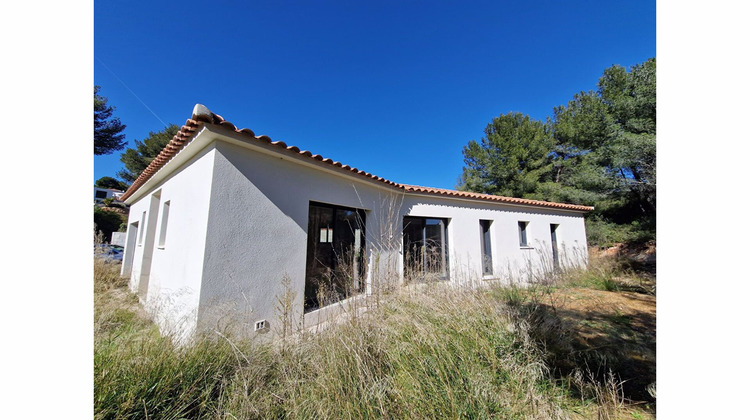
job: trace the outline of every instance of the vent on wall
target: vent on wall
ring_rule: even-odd
[[[255,331],[259,331],[264,330],[267,328],[267,324],[266,320],[260,320],[255,323]]]

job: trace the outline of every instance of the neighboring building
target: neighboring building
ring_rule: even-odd
[[[164,332],[176,332],[186,337],[194,332],[229,326],[248,333],[276,331],[280,298],[293,297],[290,307],[306,327],[322,322],[339,302],[351,303],[401,282],[415,282],[430,278],[458,285],[476,286],[495,281],[529,281],[560,266],[581,266],[587,263],[587,247],[583,215],[593,207],[505,197],[399,184],[345,165],[235,126],[197,104],[189,121],[120,198],[130,207],[122,276],[126,276]]]
[[[124,193],[123,191],[115,189],[103,188],[98,187],[94,186],[94,203],[102,203],[104,199],[111,198],[115,199],[119,199]]]

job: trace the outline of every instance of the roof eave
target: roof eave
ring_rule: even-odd
[[[336,162],[318,155],[307,155],[297,147],[289,146],[282,142],[273,142],[269,139],[262,141],[253,141],[240,131],[236,131],[229,128],[215,125],[206,125],[205,130],[215,134],[214,140],[225,141],[254,151],[292,161],[297,164],[323,171],[327,173],[353,181],[363,183],[392,191],[404,192],[402,185],[357,169]],[[255,140],[260,139],[255,136]]]
[[[119,199],[126,204],[131,205],[152,190],[170,175],[211,143],[212,139],[208,136],[203,135],[206,126],[201,125],[198,129],[187,138],[178,150],[174,150],[171,156],[159,154],[151,163],[155,166],[152,173],[147,176],[142,173],[131,186]],[[155,163],[161,158],[160,163]]]
[[[155,187],[212,141],[223,139],[251,149],[276,156],[284,156],[300,164],[353,180],[369,183],[378,187],[410,194],[461,200],[473,202],[492,203],[530,208],[542,208],[585,213],[593,210],[593,207],[562,203],[548,202],[472,193],[441,189],[400,184],[358,169],[340,163],[294,146],[287,146],[283,141],[273,141],[266,135],[257,136],[248,128],[239,129],[219,115],[213,113],[204,106],[196,103],[192,116],[174,137],[120,198],[125,204],[131,204]],[[201,135],[205,132],[211,132],[214,136]]]
[[[442,194],[434,192],[414,191],[406,190],[405,195],[415,195],[428,197],[479,203],[491,204],[515,207],[519,207],[533,209],[539,209],[556,210],[579,213],[587,213],[595,209],[591,206],[584,206],[561,203],[548,202],[530,203],[514,202],[510,200],[504,200],[504,196],[493,196],[498,198],[496,199],[474,197],[470,197],[458,195],[454,195]]]

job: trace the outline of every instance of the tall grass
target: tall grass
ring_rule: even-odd
[[[127,282],[119,278],[119,264],[113,264],[95,258],[94,383],[95,417],[124,419],[202,417],[211,412],[220,394],[222,379],[231,373],[234,368],[234,351],[227,343],[200,341],[192,346],[177,349],[169,337],[160,336],[157,328],[147,317],[139,306],[137,298],[126,289]]]
[[[621,408],[604,400],[608,389],[583,375],[565,380],[551,374],[548,362],[549,340],[539,336],[559,333],[552,324],[542,328],[538,312],[525,310],[528,297],[517,296],[518,302],[498,297],[500,292],[461,290],[437,283],[401,289],[392,293],[376,308],[316,334],[301,332],[281,345],[239,340],[223,332],[211,332],[188,346],[175,347],[169,337],[161,337],[152,323],[140,312],[136,300],[115,276],[115,265],[96,264],[95,349],[95,415],[96,419],[185,418],[237,419],[264,418],[564,418],[601,415],[612,419]],[[591,398],[579,398],[583,389],[590,389]]]
[[[600,290],[611,291],[620,291],[620,284],[617,280],[623,273],[614,258],[599,258],[592,260],[587,269],[568,272],[564,279],[567,283],[573,286],[588,287]]]

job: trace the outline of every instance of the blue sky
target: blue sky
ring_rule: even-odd
[[[461,147],[471,139],[478,139],[492,117],[513,109],[541,119],[580,90],[592,89],[604,68],[613,64],[632,65],[655,55],[655,2],[558,2],[436,3],[402,2],[344,6],[315,2],[315,7],[269,0],[244,10],[227,2],[175,3],[167,7],[154,2],[95,1],[91,2],[8,2],[2,16],[4,71],[2,102],[5,165],[0,166],[6,205],[1,207],[7,245],[4,263],[8,301],[0,310],[5,319],[24,318],[4,325],[7,337],[18,337],[25,345],[7,347],[12,387],[6,387],[11,415],[28,416],[28,407],[49,418],[63,411],[91,417],[92,344],[91,175],[111,175],[120,167],[119,156],[91,159],[91,84],[100,84],[128,128],[128,140],[141,139],[162,124],[93,57],[103,60],[163,121],[183,123],[198,101],[238,124],[397,181],[452,187],[462,168]],[[750,79],[747,74],[749,28],[746,4],[721,0],[713,2],[658,2],[658,136],[658,186],[659,288],[659,415],[666,418],[732,418],[745,411],[743,379],[750,376],[750,365],[739,363],[747,353],[743,331],[750,283],[742,279],[750,249],[747,210],[742,204],[750,145],[746,128]],[[38,375],[29,375],[29,365],[49,374],[47,386],[60,391],[45,395],[45,406],[39,406],[37,394],[25,392],[38,386]],[[695,384],[722,384],[700,388],[700,397],[685,405],[685,396],[695,394]],[[717,246],[717,219],[727,225]],[[74,344],[49,350],[49,342]],[[40,243],[52,250],[40,255]]]
[[[139,1],[95,1],[94,6],[94,80],[127,128],[125,132],[130,147],[167,123],[183,124],[197,102],[239,126],[398,182],[454,189],[463,167],[462,147],[470,140],[482,138],[483,129],[494,117],[514,110],[538,119],[545,119],[555,106],[566,103],[577,91],[594,89],[604,69],[616,63],[628,67],[656,55],[656,6],[654,1],[612,2],[451,2],[404,1],[359,2],[182,2],[178,5]],[[94,159],[94,178],[114,176],[121,167],[120,152]]]

